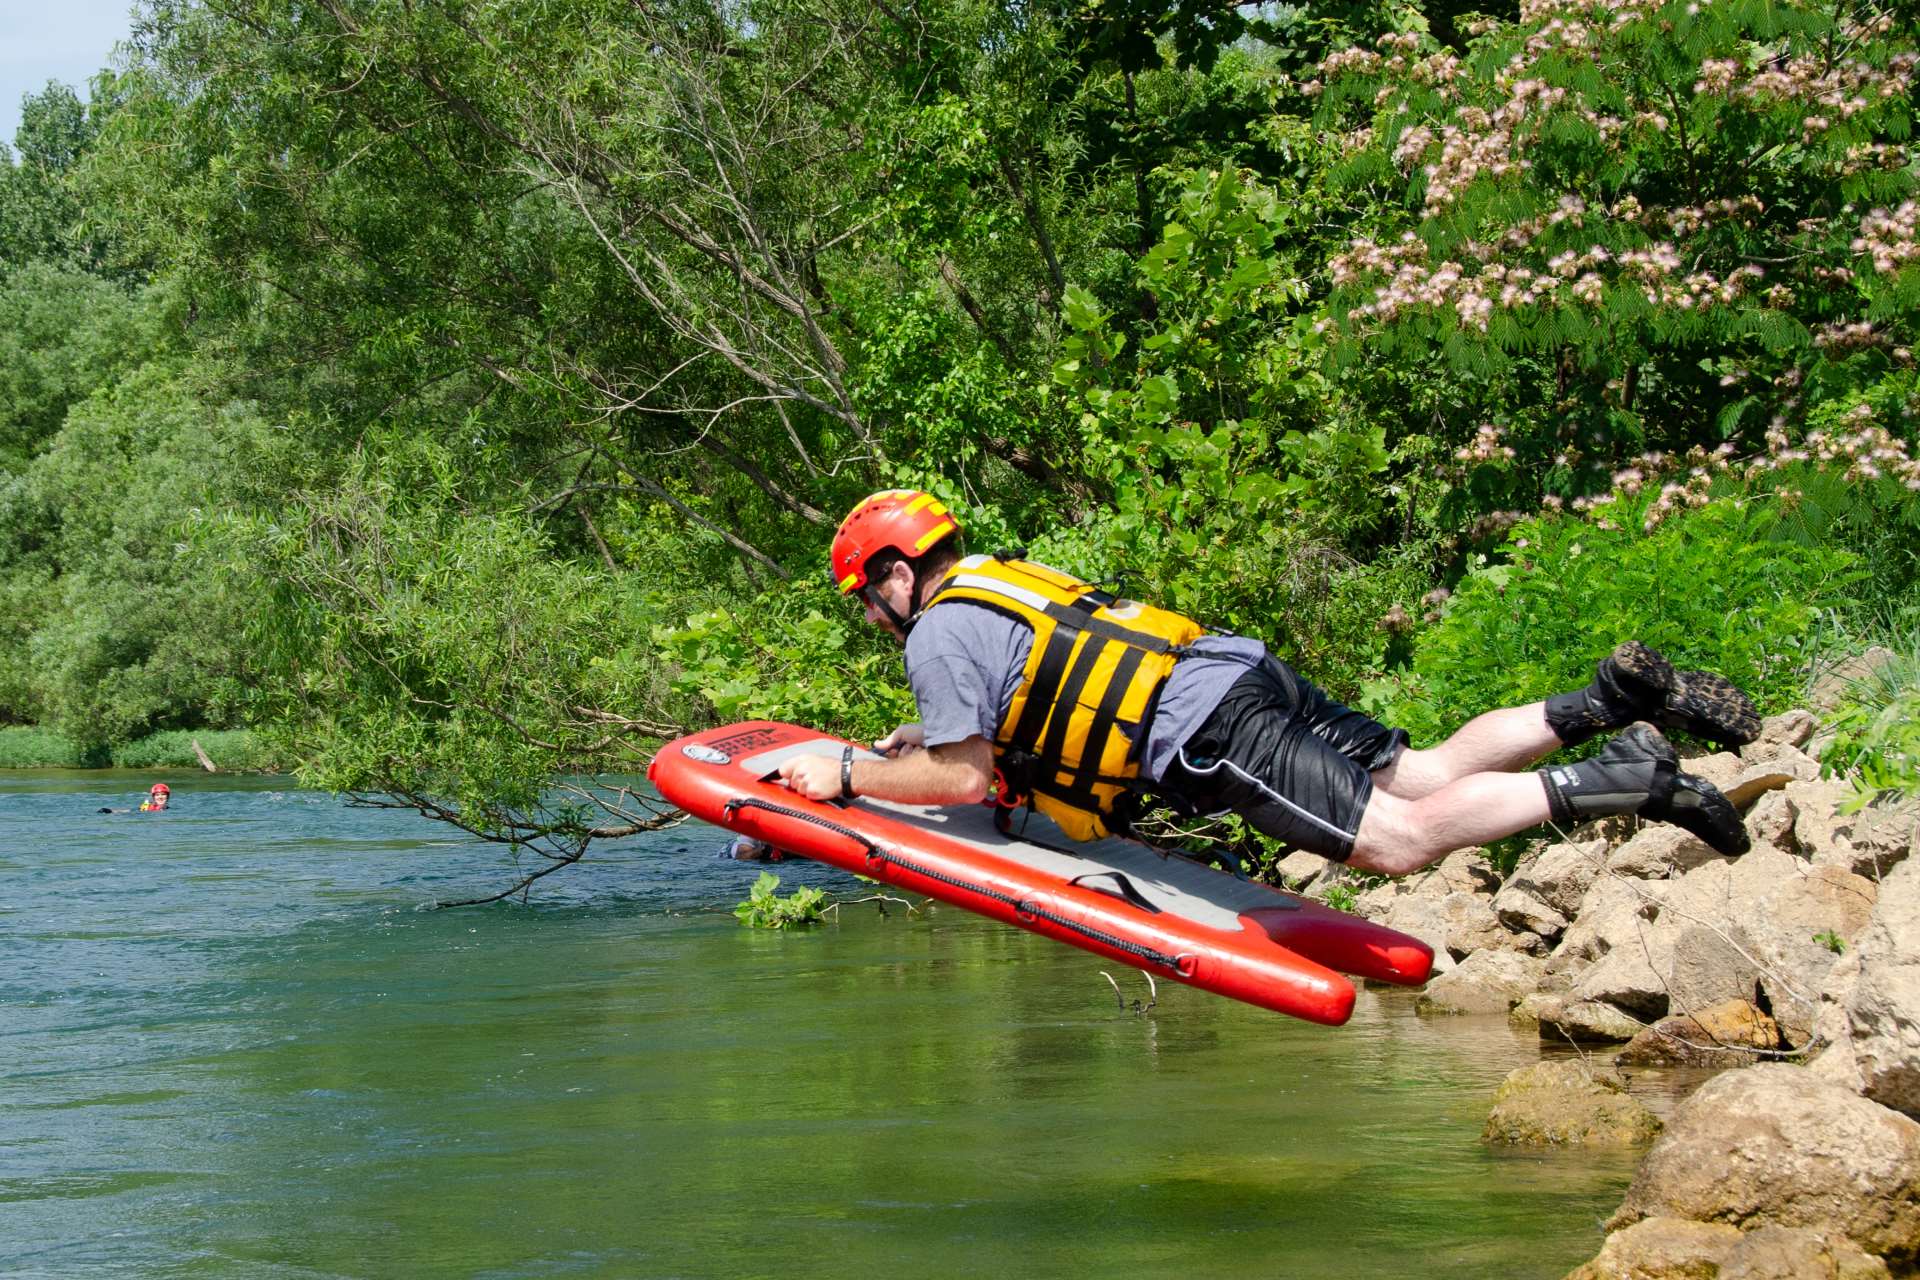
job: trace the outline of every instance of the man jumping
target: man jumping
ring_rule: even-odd
[[[1364,870],[1404,875],[1463,847],[1480,845],[1549,821],[1568,829],[1592,818],[1628,813],[1679,825],[1725,855],[1745,853],[1750,843],[1739,815],[1712,783],[1682,772],[1662,726],[1732,746],[1753,740],[1760,724],[1751,700],[1721,676],[1677,670],[1655,650],[1629,640],[1600,661],[1591,685],[1541,702],[1483,713],[1432,749],[1412,749],[1406,736],[1340,704],[1252,639],[1216,634],[1177,614],[1115,596],[1043,565],[1017,558],[963,555],[958,522],[937,498],[917,490],[888,490],[863,499],[839,526],[830,550],[831,570],[842,593],[861,592],[868,620],[899,638],[921,718],[874,744],[888,759],[804,756],[783,763],[780,776],[799,794],[821,801],[858,795],[915,804],[973,803],[985,798],[996,775],[1077,840],[1121,830],[1149,796],[1187,814],[1235,813],[1269,836]],[[1545,754],[1623,729],[1600,753],[1579,763],[1529,770]]]

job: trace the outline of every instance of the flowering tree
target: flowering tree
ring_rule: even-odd
[[[1517,24],[1480,23],[1464,57],[1408,33],[1331,54],[1303,89],[1321,100],[1320,123],[1343,130],[1349,156],[1343,180],[1399,196],[1388,225],[1368,227],[1328,263],[1333,292],[1324,324],[1350,357],[1442,353],[1455,368],[1505,385],[1506,407],[1457,456],[1468,466],[1521,460],[1546,505],[1610,489],[1630,493],[1669,480],[1643,518],[1701,500],[1718,469],[1827,455],[1867,475],[1893,473],[1920,489],[1920,471],[1907,457],[1915,420],[1914,320],[1920,289],[1912,134],[1916,23],[1911,11],[1821,0],[1526,0]]]

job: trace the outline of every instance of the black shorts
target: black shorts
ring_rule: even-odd
[[[1177,753],[1154,790],[1190,814],[1237,813],[1262,832],[1292,845],[1342,862],[1351,855],[1360,820],[1373,791],[1372,772],[1390,764],[1409,741],[1404,731],[1387,727],[1336,702],[1281,661],[1270,656],[1234,683],[1215,709]]]

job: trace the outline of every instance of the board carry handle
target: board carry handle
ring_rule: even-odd
[[[1082,886],[1117,897],[1135,907],[1151,914],[1161,914],[1161,909],[1144,896],[1126,875],[1117,871],[1104,871],[1073,877],[1068,883],[1074,886]],[[1111,887],[1093,882],[1111,881]]]
[[[816,825],[856,841],[866,850],[869,858],[882,857],[884,853],[880,846],[857,830],[803,810],[751,797],[737,797],[726,801],[722,811],[729,817],[741,809],[756,808]]]

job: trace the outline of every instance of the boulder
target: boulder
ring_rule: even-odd
[[[1494,898],[1492,904],[1500,923],[1509,930],[1534,933],[1548,943],[1556,939],[1568,928],[1568,918],[1529,890],[1508,884]]]
[[[1743,768],[1729,786],[1722,788],[1723,794],[1739,811],[1746,812],[1766,795],[1779,791],[1797,780],[1817,778],[1819,770],[1817,763],[1803,757],[1804,764],[1795,765],[1783,760],[1772,761]]]
[[[1843,1237],[1832,1237],[1806,1229],[1769,1226],[1748,1233],[1724,1224],[1695,1222],[1671,1217],[1649,1217],[1609,1236],[1596,1258],[1569,1273],[1565,1280],[1885,1280],[1889,1275],[1886,1264]]]
[[[1412,896],[1413,883],[1403,878],[1389,878],[1382,882],[1367,888],[1357,890],[1352,910],[1354,914],[1373,922],[1383,922],[1388,913],[1403,899]]]
[[[1651,945],[1664,941],[1658,931],[1650,931],[1645,945],[1629,944],[1617,947],[1581,973],[1574,983],[1571,994],[1575,1000],[1610,1004],[1646,1020],[1659,1018],[1668,1011],[1669,1003],[1666,957],[1671,947]]]
[[[1598,840],[1553,844],[1520,864],[1492,900],[1494,909],[1504,927],[1516,932],[1530,932],[1550,942],[1559,937],[1579,908],[1580,902],[1605,865],[1606,842]]]
[[[1743,1234],[1737,1227],[1665,1217],[1646,1218],[1610,1235],[1595,1258],[1571,1271],[1564,1280],[1712,1280],[1720,1274],[1720,1262]]]
[[[1283,884],[1293,891],[1306,895],[1313,895],[1326,884],[1332,882],[1339,874],[1340,866],[1321,856],[1305,851],[1294,851],[1278,862],[1275,868]]]
[[[1816,998],[1840,947],[1863,928],[1875,894],[1872,883],[1836,867],[1814,868],[1774,847],[1761,847],[1740,860],[1712,859],[1665,883],[1628,878],[1595,882],[1598,886],[1548,962],[1547,977],[1568,973],[1574,998],[1611,1004],[1645,1019],[1691,1012],[1734,998],[1765,1003],[1796,1047],[1811,1037]]]
[[[1532,895],[1563,916],[1570,917],[1577,911],[1580,901],[1605,864],[1606,844],[1598,840],[1552,844],[1519,866],[1502,888],[1517,887]]]
[[[1721,858],[1712,848],[1680,827],[1667,824],[1654,824],[1646,827],[1613,850],[1606,859],[1605,869],[1613,874],[1650,879],[1664,879]]]
[[[1720,752],[1708,755],[1685,758],[1680,763],[1681,770],[1710,782],[1725,794],[1748,765],[1740,756],[1730,752]]]
[[[1683,925],[1673,936],[1666,972],[1670,1011],[1678,1015],[1692,1014],[1731,1000],[1750,1002],[1762,999],[1759,968],[1746,946],[1729,928],[1716,924],[1688,924]]]
[[[1834,1044],[1815,1064],[1819,1073],[1836,1075],[1878,1103],[1920,1116],[1920,863],[1905,863],[1883,882],[1867,927],[1830,971],[1817,1026],[1820,1037]]]
[[[1684,771],[1711,782],[1739,809],[1745,810],[1767,793],[1784,787],[1796,780],[1816,778],[1819,773],[1818,762],[1793,747],[1777,744],[1764,753],[1723,753],[1683,760],[1680,766]]]
[[[1811,1075],[1797,1065],[1765,1064],[1715,1076],[1682,1104],[1642,1164],[1609,1226],[1617,1229],[1653,1217],[1679,1217],[1755,1230],[1767,1226],[1784,1226],[1849,1238],[1898,1269],[1920,1258],[1920,1123]]]
[[[1793,832],[1798,812],[1784,788],[1764,795],[1745,816],[1745,824],[1754,848],[1767,847],[1795,855],[1800,851]]]
[[[1844,812],[1858,801],[1858,795],[1848,783],[1825,779],[1790,784],[1786,791],[1796,810],[1794,838],[1799,850],[1815,865],[1835,865],[1862,876],[1879,877],[1909,857],[1920,834],[1920,801],[1887,799],[1850,812]]]
[[[1558,1012],[1565,1000],[1564,994],[1538,991],[1524,997],[1508,1011],[1509,1024],[1519,1030],[1539,1032],[1541,1026],[1541,1015],[1543,1011]]]
[[[1461,893],[1492,895],[1500,886],[1500,877],[1483,849],[1475,847],[1455,851],[1422,873],[1432,885],[1433,890],[1442,894]]]
[[[1469,955],[1453,970],[1431,981],[1416,1003],[1416,1011],[1423,1014],[1467,1014],[1484,1013],[1505,1014],[1535,989],[1543,966],[1542,960],[1509,950],[1482,950]]]
[[[1823,1280],[1888,1280],[1890,1273],[1886,1263],[1847,1238],[1803,1228],[1768,1225],[1742,1234],[1722,1260],[1717,1280],[1800,1280],[1811,1277]]]
[[[1537,993],[1525,999],[1510,1012],[1509,1020],[1519,1026],[1534,1025],[1542,1042],[1584,1044],[1620,1043],[1630,1041],[1645,1027],[1644,1023],[1615,1007],[1603,1002],[1577,999],[1571,996]]]
[[[1813,736],[1816,728],[1816,720],[1810,711],[1798,708],[1763,719],[1758,737],[1739,750],[1743,759],[1756,762],[1770,758],[1782,749],[1797,749],[1805,747]]]
[[[1440,900],[1441,912],[1446,924],[1446,948],[1455,958],[1464,958],[1483,950],[1529,950],[1544,953],[1544,941],[1531,933],[1516,935],[1504,928],[1492,908],[1490,895],[1473,892],[1452,892]]]
[[[1875,883],[1836,866],[1816,866],[1777,884],[1761,898],[1756,911],[1743,913],[1732,934],[1757,968],[1760,988],[1788,1043],[1797,1048],[1811,1040],[1818,998],[1839,955],[1866,928],[1879,891]]]
[[[1501,1084],[1482,1134],[1484,1141],[1512,1145],[1629,1145],[1650,1140],[1660,1131],[1660,1121],[1641,1104],[1626,1094],[1621,1079],[1612,1072],[1593,1073],[1576,1060],[1542,1062],[1513,1070]]]
[[[1774,1020],[1745,1000],[1730,1000],[1692,1014],[1666,1018],[1635,1036],[1614,1060],[1618,1066],[1693,1066],[1723,1068],[1750,1065],[1758,1059],[1758,1052],[1780,1048],[1780,1032]]]
[[[1657,914],[1668,886],[1660,882],[1647,882],[1611,875],[1597,878],[1580,903],[1574,919],[1549,958],[1548,973],[1576,973],[1622,945],[1638,945]]]
[[[1652,922],[1638,926],[1629,950],[1582,989],[1590,997],[1614,1000],[1650,1018],[1669,1012],[1686,1013],[1732,998],[1755,999],[1759,966],[1751,956],[1752,946],[1736,922],[1755,920],[1761,914],[1763,900],[1781,884],[1798,879],[1805,864],[1775,848],[1762,847],[1738,859],[1715,859],[1668,882]]]

